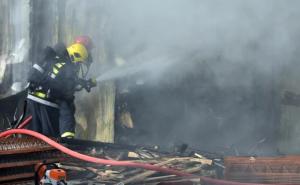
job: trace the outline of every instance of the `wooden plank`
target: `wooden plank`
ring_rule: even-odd
[[[143,181],[146,178],[158,172],[154,171],[145,171],[145,172],[135,175],[129,178],[122,181],[121,183],[126,184],[130,183]],[[162,166],[170,164],[176,162],[180,161],[183,162],[183,161],[188,162],[190,162],[194,159],[189,157],[188,157],[186,157],[181,158],[171,158],[165,161],[155,164],[155,166]],[[199,171],[200,167],[195,168],[189,169],[190,170],[194,170]]]

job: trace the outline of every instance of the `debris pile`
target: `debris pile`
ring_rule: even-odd
[[[90,183],[95,184],[150,184],[173,183],[183,184],[183,182],[189,184],[200,184],[200,176],[218,177],[218,171],[223,164],[217,162],[217,160],[210,159],[196,152],[185,152],[176,150],[171,152],[159,151],[157,147],[148,148],[137,146],[131,146],[79,140],[61,140],[60,143],[74,150],[92,156],[112,160],[130,161],[138,163],[152,164],[156,166],[169,168],[196,175],[193,177],[179,177],[175,175],[165,174],[164,173],[136,168],[122,167],[118,166],[102,165],[81,161],[65,155],[43,142],[33,138],[11,138],[1,139],[0,182],[15,183],[26,180],[33,182],[35,172],[34,165],[41,163],[57,163],[59,167],[67,171],[67,181],[71,184],[86,184]]]
[[[183,171],[188,173],[195,174],[195,178],[191,178],[183,179],[183,177],[178,177],[174,175],[168,175],[160,173],[155,171],[151,171],[140,169],[132,169],[123,167],[109,166],[102,166],[90,164],[91,165],[77,161],[75,164],[73,161],[61,163],[61,167],[67,169],[84,173],[89,173],[93,176],[92,180],[98,183],[107,184],[142,184],[157,184],[163,182],[180,182],[184,181],[188,182],[199,183],[199,176],[203,176],[216,177],[217,175],[216,168],[213,167],[213,160],[208,159],[198,154],[190,157],[172,156],[156,153],[150,151],[144,150],[130,151],[125,155],[123,154],[117,156],[117,158],[106,156],[106,158],[111,159],[120,159],[120,156],[123,156],[122,159],[130,160],[135,162],[152,164],[157,166],[161,166]],[[79,181],[75,174],[74,179],[75,181]]]

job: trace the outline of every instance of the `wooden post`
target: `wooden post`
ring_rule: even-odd
[[[101,37],[107,32],[106,25],[106,15],[101,10],[104,5],[104,1],[97,1],[91,0],[89,4],[79,0],[67,0],[65,3],[64,15],[60,15],[65,18],[64,22],[60,21],[60,25],[65,27],[58,30],[64,30],[65,38],[68,44],[72,43],[76,35],[87,35],[92,37],[95,47],[92,52],[94,61],[91,67],[90,74],[91,77],[98,77],[102,65],[110,63],[110,55],[108,55],[108,48],[105,39]],[[84,89],[82,92],[76,94],[76,114],[77,126],[76,130],[77,137],[85,139],[107,142],[114,142],[114,115],[115,93],[115,86],[113,81],[104,83],[93,89],[91,93],[87,93]],[[63,33],[58,37],[62,37]]]

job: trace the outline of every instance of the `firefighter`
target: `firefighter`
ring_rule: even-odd
[[[75,134],[75,123],[76,123],[74,115],[75,113],[75,108],[74,101],[61,101],[60,103],[59,112],[60,116],[59,117],[59,121],[60,131],[62,132],[61,137],[64,137],[73,138]],[[91,53],[91,51],[94,47],[94,46],[90,37],[83,35],[84,36],[79,36],[75,37],[74,42],[74,44],[82,44],[86,49],[88,53],[87,60],[86,58],[85,65],[85,69],[81,68],[82,72],[82,77],[84,78],[87,73],[89,68],[93,61]],[[62,51],[63,46],[56,47],[59,45],[55,46],[56,51],[57,51],[63,55],[64,51],[63,53]],[[90,90],[87,88],[88,93]]]
[[[39,63],[34,64],[30,72],[28,80],[29,82],[29,87],[27,99],[27,106],[32,117],[32,121],[28,128],[48,136],[55,137],[74,137],[75,123],[74,112],[75,114],[74,97],[75,91],[84,88],[89,92],[91,88],[96,85],[95,81],[91,79],[87,80],[79,76],[81,70],[83,65],[87,64],[87,61],[89,53],[86,47],[80,43],[75,43],[64,49],[61,44],[59,52],[53,48],[47,47],[43,53],[43,57],[39,61]]]

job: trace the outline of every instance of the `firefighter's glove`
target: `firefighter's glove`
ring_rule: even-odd
[[[30,91],[34,91],[36,89],[37,85],[34,83],[29,83],[28,88]]]
[[[91,88],[98,86],[97,85],[97,81],[95,79],[91,78],[87,80],[86,79],[84,87],[88,93],[89,91],[90,93]]]

